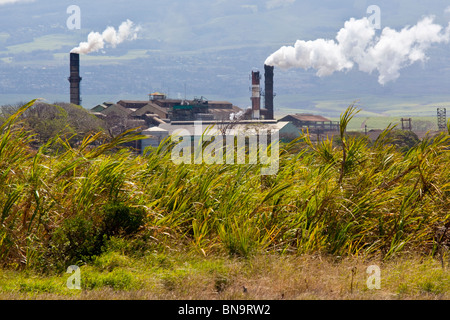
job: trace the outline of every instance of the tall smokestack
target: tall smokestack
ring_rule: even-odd
[[[274,95],[273,85],[274,79],[274,66],[264,65],[265,73],[265,103],[266,115],[266,119],[271,120],[275,119],[274,118],[274,105],[273,107]]]
[[[78,53],[70,53],[70,76],[68,79],[70,83],[70,103],[77,105],[81,105],[80,90],[80,83],[82,79],[80,76],[80,65],[79,67],[80,58]]]
[[[251,96],[252,104],[252,118],[255,119],[260,119],[261,98],[260,81],[260,72],[258,71],[252,71],[252,98]]]

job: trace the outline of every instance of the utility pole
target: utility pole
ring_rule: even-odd
[[[438,130],[445,130],[446,128],[446,108],[437,108],[437,112]]]
[[[401,119],[402,125],[402,130],[407,130],[412,131],[412,122],[411,118],[403,118]],[[406,126],[405,124],[406,122]]]

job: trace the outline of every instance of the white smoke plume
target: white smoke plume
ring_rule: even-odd
[[[93,52],[99,51],[105,47],[105,43],[109,44],[113,47],[115,47],[119,44],[127,40],[133,40],[137,39],[137,34],[140,29],[139,27],[135,27],[133,21],[127,20],[120,25],[117,31],[114,27],[107,27],[101,34],[98,32],[93,32],[89,33],[88,37],[87,42],[81,42],[78,47],[71,50],[71,53],[86,54]]]
[[[230,121],[239,120],[245,115],[245,111],[240,111],[236,113],[231,113],[230,116]]]
[[[433,17],[425,17],[412,27],[405,27],[400,32],[386,26],[378,37],[368,18],[357,19],[351,18],[337,34],[336,40],[319,39],[311,41],[297,40],[294,46],[284,46],[267,58],[265,64],[283,69],[294,68],[313,69],[317,70],[316,75],[320,77],[327,76],[339,71],[347,71],[352,69],[356,63],[361,71],[371,73],[376,70],[379,74],[378,81],[382,86],[390,81],[396,80],[400,75],[401,69],[419,61],[427,61],[426,51],[434,44],[450,42],[450,22],[446,29],[437,24],[433,23]]]

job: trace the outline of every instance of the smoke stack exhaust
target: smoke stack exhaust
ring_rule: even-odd
[[[80,60],[80,57],[78,53],[70,53],[70,76],[68,79],[70,83],[70,103],[77,105],[81,105],[80,90],[80,83],[82,79],[80,76],[80,68],[79,64]]]
[[[273,103],[274,99],[274,92],[273,88],[274,82],[274,66],[264,65],[265,73],[265,106],[266,116],[265,118],[269,120],[273,120],[274,118],[274,107]]]
[[[260,72],[258,71],[252,71],[252,99],[251,97],[252,103],[252,118],[255,119],[260,119],[261,100],[260,79]]]

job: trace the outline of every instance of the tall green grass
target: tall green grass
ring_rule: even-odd
[[[362,137],[349,137],[344,130],[358,110],[350,106],[341,116],[340,144],[332,136],[319,143],[312,142],[308,134],[280,148],[280,165],[278,173],[272,176],[261,176],[259,165],[238,165],[176,164],[171,161],[172,142],[166,140],[157,148],[149,149],[141,157],[120,145],[141,138],[133,129],[110,141],[103,139],[102,133],[89,136],[75,148],[66,140],[57,137],[35,151],[29,147],[34,135],[21,128],[20,113],[33,105],[32,101],[5,121],[0,130],[0,258],[3,265],[20,268],[42,266],[63,268],[70,261],[65,255],[71,254],[75,262],[86,262],[105,247],[107,239],[100,238],[109,234],[101,231],[106,219],[105,210],[113,204],[145,210],[145,218],[136,233],[115,235],[137,242],[145,239],[139,250],[147,250],[150,244],[163,248],[197,250],[206,256],[217,253],[246,257],[261,251],[277,252],[282,254],[323,253],[338,255],[357,255],[378,254],[385,258],[410,250],[431,254],[436,251],[435,229],[450,222],[450,179],[449,131],[424,140],[406,152],[399,151],[389,140],[389,127],[373,145]],[[67,250],[75,250],[77,245],[87,249],[78,254]],[[52,144],[58,144],[58,149],[52,149]]]

